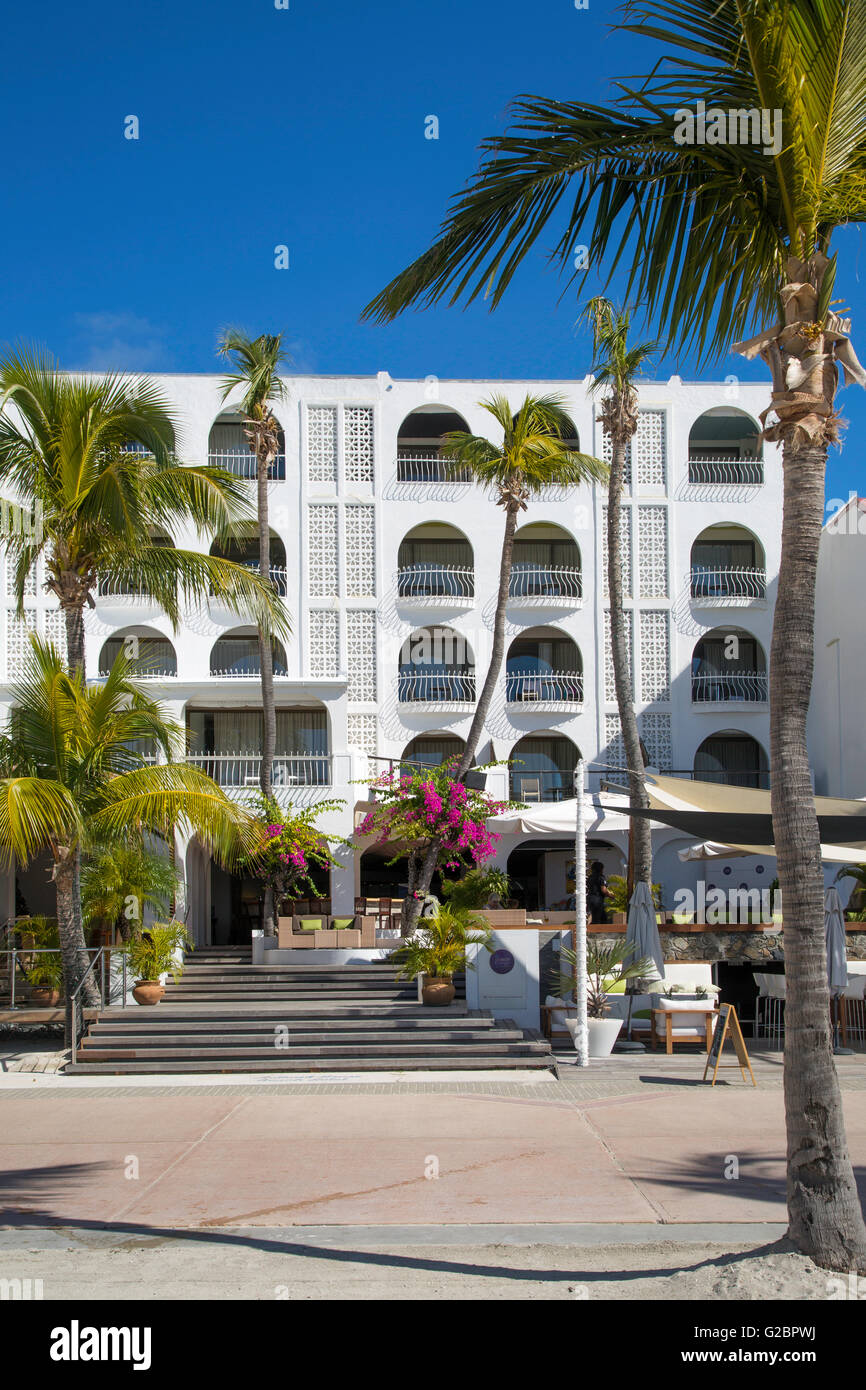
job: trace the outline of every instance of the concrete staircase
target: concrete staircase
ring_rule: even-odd
[[[114,1007],[101,1012],[82,1040],[76,1064],[66,1069],[77,1074],[474,1070],[555,1068],[548,1043],[536,1033],[524,1031],[512,1022],[467,1009],[462,979],[454,1003],[446,1008],[425,1008],[418,1003],[416,984],[395,979],[395,968],[387,962],[338,966],[251,966],[249,949],[228,947],[197,949],[178,984],[170,984],[157,1008]]]

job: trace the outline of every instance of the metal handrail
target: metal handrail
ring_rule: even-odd
[[[505,677],[505,699],[507,704],[547,704],[556,703],[579,704],[583,703],[583,677],[580,672],[546,671],[531,672],[508,672]]]
[[[690,457],[688,461],[688,479],[691,484],[700,486],[721,485],[761,486],[764,482],[764,471],[762,459],[741,459],[737,460],[709,458],[697,459]]]
[[[397,698],[400,703],[474,703],[476,687],[474,671],[446,670],[439,672],[401,670],[397,677]]]
[[[78,1044],[83,1033],[84,1012],[80,997],[83,988],[90,975],[95,972],[97,965],[101,967],[101,976],[99,980],[100,1008],[106,1008],[106,966],[112,950],[120,952],[122,962],[122,1008],[127,1006],[127,954],[125,949],[114,946],[98,948],[94,957],[73,991],[67,994],[66,1003],[66,1031],[70,1055],[70,1064],[74,1065],[77,1059]]]
[[[228,751],[217,753],[187,754],[186,762],[203,770],[220,786],[238,788],[258,785],[262,759],[261,754]],[[272,782],[275,788],[332,786],[332,754],[294,755],[276,754],[272,768]]]
[[[582,588],[582,571],[576,567],[547,566],[517,561],[512,567],[509,583],[509,598],[581,599],[583,595]]]
[[[400,567],[397,574],[397,596],[404,599],[435,597],[452,598],[475,598],[474,571],[472,567],[458,566],[435,562],[420,562]]]
[[[208,451],[208,465],[221,467],[236,475],[249,480],[255,480],[257,476],[257,462],[255,454],[248,451],[239,446],[235,451]],[[284,453],[279,453],[269,467],[268,474],[269,480],[284,480],[286,475],[286,461]]]
[[[707,567],[693,565],[690,572],[690,597],[706,599],[715,602],[731,599],[766,600],[766,569],[755,567]]]
[[[692,702],[696,704],[712,704],[732,702],[741,703],[766,703],[769,697],[767,672],[749,671],[718,673],[697,673],[692,675]]]
[[[462,484],[471,484],[472,478],[469,469],[450,466],[435,447],[426,449],[421,446],[403,451],[398,447],[396,465],[398,482],[425,483],[447,482]]]

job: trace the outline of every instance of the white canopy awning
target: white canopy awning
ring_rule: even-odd
[[[491,830],[501,834],[528,834],[561,838],[573,838],[576,824],[576,798],[555,802],[541,802],[515,809],[490,818],[486,823]],[[628,797],[609,793],[599,793],[585,800],[585,832],[588,837],[602,836],[606,833],[628,832],[630,822],[627,813]]]

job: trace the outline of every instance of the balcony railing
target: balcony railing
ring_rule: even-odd
[[[465,484],[472,483],[471,475],[467,469],[459,469],[450,467],[437,448],[418,448],[405,450],[399,449],[396,462],[397,478],[398,482],[417,483],[436,483],[445,482]]]
[[[398,598],[405,600],[423,600],[429,598],[437,598],[455,601],[466,599],[473,600],[475,592],[474,569],[437,563],[418,562],[399,568],[397,579]]]
[[[763,461],[755,459],[743,459],[737,460],[705,458],[701,459],[688,458],[688,477],[691,484],[702,486],[761,486],[764,482]]]
[[[419,670],[401,671],[397,678],[397,695],[399,703],[438,704],[474,704],[476,687],[474,671],[454,671],[432,672]]]
[[[553,705],[574,705],[583,703],[583,675],[577,672],[536,672],[532,673],[508,673],[505,678],[505,697],[507,703],[544,708]]]
[[[219,786],[226,788],[251,788],[259,785],[261,756],[257,754],[222,752],[221,753],[189,754],[186,761],[208,774]],[[330,755],[278,755],[273,759],[272,784],[276,788],[330,786],[332,779],[332,759]]]
[[[138,665],[131,674],[131,678],[136,681],[145,680],[156,680],[177,679],[177,669],[168,669],[164,666],[157,664],[157,666],[150,665],[148,666]],[[100,668],[97,678],[105,681],[111,672]]]
[[[692,675],[692,702],[696,704],[763,703],[768,702],[768,672],[737,671],[720,674],[712,673],[701,673]]]
[[[210,674],[212,678],[222,680],[241,680],[246,679],[259,680],[261,676],[260,662],[257,657],[255,662],[251,662],[241,670],[236,666],[231,668],[211,667]],[[286,668],[275,663],[273,671],[273,679],[285,679],[288,675]]]
[[[268,572],[271,583],[280,597],[286,597],[288,590],[287,570],[285,568],[272,566]],[[258,562],[241,560],[235,563],[240,563],[242,567],[256,574],[260,573]],[[212,593],[210,598],[220,600],[217,596]]]
[[[570,799],[574,795],[573,786],[573,772],[556,769],[528,770],[512,770],[510,778],[510,796],[514,800],[526,803],[541,802],[557,802]]]
[[[98,597],[103,598],[121,598],[125,601],[155,601],[142,587],[132,583],[112,578],[106,578],[98,580]]]
[[[707,568],[693,565],[690,576],[690,597],[710,603],[725,603],[729,601],[749,602],[766,601],[766,573],[764,569],[740,567]]]
[[[242,478],[249,479],[257,479],[257,462],[254,454],[243,450],[232,450],[230,451],[209,451],[208,456],[208,464],[222,468]],[[278,454],[269,467],[268,476],[270,480],[284,480],[286,475],[285,454]]]
[[[509,600],[531,600],[576,602],[582,599],[582,575],[580,569],[573,568],[542,566],[518,561],[512,567],[509,585]]]

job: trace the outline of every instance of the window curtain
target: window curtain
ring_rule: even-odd
[[[754,541],[721,541],[717,542],[695,542],[692,553],[692,563],[694,568],[704,568],[713,570],[731,568],[755,568],[756,562]]]
[[[513,564],[533,565],[545,568],[557,567],[568,568],[579,568],[579,554],[574,542],[568,540],[558,541],[527,541],[515,540],[513,550]]]
[[[433,767],[441,765],[444,761],[462,753],[464,745],[460,739],[452,739],[444,738],[427,738],[414,740],[407,748],[403,757],[403,761],[421,764],[425,766]]]
[[[466,542],[444,539],[419,539],[404,541],[400,546],[398,556],[398,567],[402,568],[410,565],[421,564],[447,564],[471,569],[473,561],[471,548]]]
[[[712,780],[725,780],[729,778],[734,785],[759,786],[759,775],[765,771],[765,761],[761,750],[755,741],[749,738],[709,738],[695,754],[695,772],[704,775],[709,774]]]
[[[727,675],[758,670],[757,646],[754,640],[740,638],[738,657],[729,659],[725,654],[726,644],[722,639],[705,639],[701,644],[702,652],[693,659],[693,674]]]
[[[215,424],[210,431],[209,452],[249,455],[250,452],[243,425],[239,423],[233,423]]]

